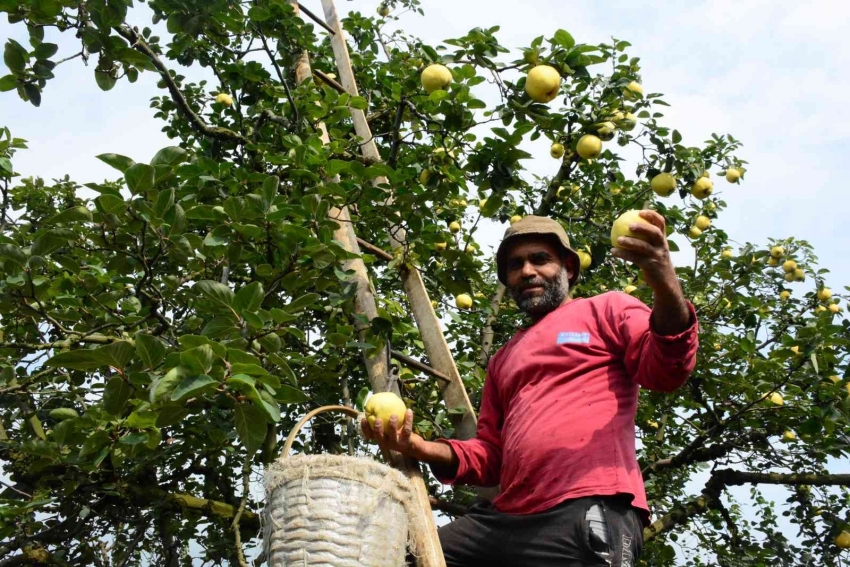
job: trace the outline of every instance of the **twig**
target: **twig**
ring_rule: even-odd
[[[156,54],[134,29],[123,24],[115,30],[130,43],[132,47],[149,58],[163,80],[171,94],[173,100],[187,118],[189,122],[197,131],[206,136],[248,144],[249,140],[240,134],[224,127],[214,127],[207,124],[195,113],[172,77],[169,71]]]
[[[20,490],[8,483],[0,479],[0,484],[2,484],[8,488],[28,498],[32,499],[33,497],[32,495]]]
[[[275,69],[280,82],[284,88],[293,113],[293,120],[296,126],[296,129],[300,128],[300,121],[298,111],[293,97],[288,85],[274,56],[268,46],[265,35],[261,32],[259,28],[255,26],[255,29],[263,45],[263,49],[265,50]]]
[[[121,562],[116,565],[116,567],[124,567],[133,555],[137,545],[147,531],[147,523],[143,521],[139,526],[133,538],[126,549],[127,551]]]
[[[313,73],[317,76],[324,82],[336,90],[340,93],[347,93],[347,91],[343,85],[342,85],[334,79],[330,77],[320,70],[314,68]]]
[[[390,156],[387,163],[391,168],[395,169],[397,161],[399,148],[401,143],[401,138],[399,134],[405,107],[403,99],[399,104],[397,110],[393,130],[393,138]]]
[[[253,454],[249,453],[246,457],[242,470],[243,477],[243,481],[242,485],[243,493],[239,506],[231,524],[233,530],[238,562],[240,567],[249,567],[242,548],[241,536],[239,523],[246,506],[247,500],[249,496],[249,486],[251,467],[251,463]]]
[[[300,10],[311,19],[318,24],[332,35],[336,34],[335,30],[330,27],[324,20],[317,16],[302,4],[299,1],[297,4]]]

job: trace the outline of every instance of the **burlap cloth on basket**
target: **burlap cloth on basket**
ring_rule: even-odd
[[[401,567],[405,565],[405,555],[414,534],[426,529],[422,511],[413,502],[408,479],[400,472],[370,458],[332,455],[294,455],[275,462],[266,469],[265,477],[264,544],[269,567],[313,566],[334,567]]]

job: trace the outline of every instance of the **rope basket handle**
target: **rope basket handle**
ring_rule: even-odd
[[[314,417],[322,413],[331,412],[338,412],[343,413],[355,419],[361,416],[357,410],[346,406],[334,405],[320,407],[309,412],[295,425],[287,438],[280,457],[281,462],[285,460],[288,456],[295,439],[303,426]]]

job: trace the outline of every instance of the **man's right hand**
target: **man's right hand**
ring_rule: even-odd
[[[361,420],[361,426],[365,439],[376,441],[383,450],[395,451],[422,462],[429,464],[438,477],[452,478],[457,474],[459,463],[458,458],[452,449],[448,444],[426,441],[419,435],[413,432],[413,414],[412,410],[407,410],[402,423],[395,414],[390,418],[389,423],[385,424],[379,419],[375,420],[374,427],[370,427],[367,419]]]
[[[421,436],[413,432],[413,412],[408,409],[403,417],[403,422],[399,422],[400,416],[392,415],[388,423],[383,423],[382,419],[375,419],[374,428],[369,425],[368,420],[364,418],[361,422],[361,427],[365,438],[376,442],[384,450],[389,450],[398,452],[411,457],[416,458],[417,445],[421,445],[423,440]]]

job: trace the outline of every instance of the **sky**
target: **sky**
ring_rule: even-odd
[[[632,43],[631,54],[641,58],[643,84],[647,92],[661,92],[668,103],[665,120],[681,132],[686,144],[697,145],[714,133],[730,133],[745,144],[738,155],[749,162],[746,181],[738,186],[714,179],[729,207],[715,224],[726,230],[734,241],[766,244],[767,238],[792,236],[809,241],[829,273],[825,280],[835,291],[850,283],[850,265],[847,254],[850,238],[840,227],[848,215],[842,173],[850,153],[850,127],[844,98],[850,90],[850,47],[845,38],[845,23],[850,20],[850,2],[823,0],[715,0],[676,2],[640,0],[592,2],[534,1],[530,9],[508,0],[423,0],[424,17],[406,13],[397,25],[433,45],[464,34],[472,27],[502,26],[498,36],[503,46],[526,47],[534,37],[564,28],[583,44],[609,41],[612,36]],[[13,161],[18,172],[50,179],[68,175],[79,183],[114,179],[117,173],[94,156],[112,151],[145,162],[162,146],[170,145],[148,104],[151,97],[160,95],[153,74],[144,72],[135,86],[123,81],[106,94],[95,85],[92,65],[85,69],[79,59],[58,66],[38,109],[18,99],[14,92],[0,93],[0,124],[30,143]],[[548,143],[529,144],[535,158],[528,168],[541,175],[553,175],[557,166],[548,156]],[[338,9],[374,14],[377,0],[337,0]],[[25,44],[22,27],[0,22],[0,40],[12,36]],[[60,57],[74,53],[73,37],[46,37],[60,45]],[[494,246],[504,227],[490,226],[486,233]],[[321,14],[319,0],[303,0],[307,7]],[[688,263],[686,250],[673,260]],[[7,73],[0,61],[0,76]]]

